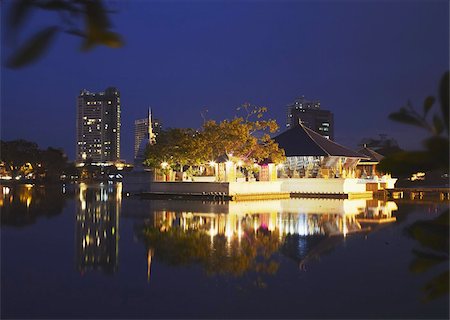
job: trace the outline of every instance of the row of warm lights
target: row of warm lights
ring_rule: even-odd
[[[161,167],[162,169],[166,169],[169,165],[169,163],[164,161],[164,162],[161,163]],[[209,164],[210,167],[215,167],[216,164],[218,164],[214,161],[210,161]],[[240,167],[244,164],[243,163],[240,159],[237,163],[237,166]],[[230,166],[234,163],[231,161],[227,161],[226,164],[228,166]],[[283,166],[283,164],[281,163],[279,164],[277,164],[277,168],[282,168]],[[258,167],[259,165],[256,163],[253,164],[254,167]]]

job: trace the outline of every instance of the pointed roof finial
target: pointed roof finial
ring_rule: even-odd
[[[155,135],[153,131],[151,107],[149,107],[148,112],[148,137],[150,144],[154,144],[156,142],[155,139]]]

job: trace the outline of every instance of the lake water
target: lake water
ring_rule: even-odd
[[[434,219],[449,206],[445,203],[413,204],[365,200],[300,199],[245,202],[220,202],[141,200],[135,197],[122,196],[122,184],[87,184],[48,187],[25,185],[18,187],[1,186],[1,318],[298,318],[449,318],[448,294],[425,302],[426,293],[422,288],[449,267],[448,260],[423,272],[411,272],[411,266],[416,256],[413,251],[421,248],[418,240],[406,234],[406,228],[416,221]],[[386,222],[375,224],[374,220]]]

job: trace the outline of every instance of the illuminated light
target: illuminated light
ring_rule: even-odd
[[[162,169],[166,169],[168,167],[168,163],[166,162],[162,162],[161,165]]]
[[[241,221],[239,218],[238,225],[238,241],[241,242],[241,240],[243,233],[242,228]]]
[[[216,162],[214,161],[210,161],[209,163],[210,167],[214,167],[216,164]]]
[[[6,186],[4,186],[3,189],[3,193],[6,195],[10,193],[10,188]]]
[[[226,166],[228,167],[232,165],[234,163],[231,161],[226,161]]]
[[[112,226],[111,231],[112,235],[116,234],[115,233],[115,228],[113,227]]]
[[[16,176],[15,178],[16,180],[20,180],[21,176]]]
[[[243,163],[240,159],[237,163],[238,166],[242,166],[243,164]]]
[[[1,179],[4,180],[10,180],[13,178],[10,176],[2,176]]]
[[[254,167],[256,168],[260,166],[256,163],[254,163],[253,166]]]
[[[278,165],[277,163],[277,168],[280,169],[284,167],[284,164],[283,163],[279,163]]]
[[[414,173],[411,177],[410,180],[412,181],[421,180],[425,180],[425,173],[423,172],[416,172],[418,173]]]

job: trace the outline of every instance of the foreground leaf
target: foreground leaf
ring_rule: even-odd
[[[48,48],[55,35],[60,28],[54,26],[53,27],[49,27],[37,33],[25,43],[25,45],[18,50],[10,59],[7,63],[7,66],[11,68],[19,68],[27,65],[33,62],[39,58]]]

